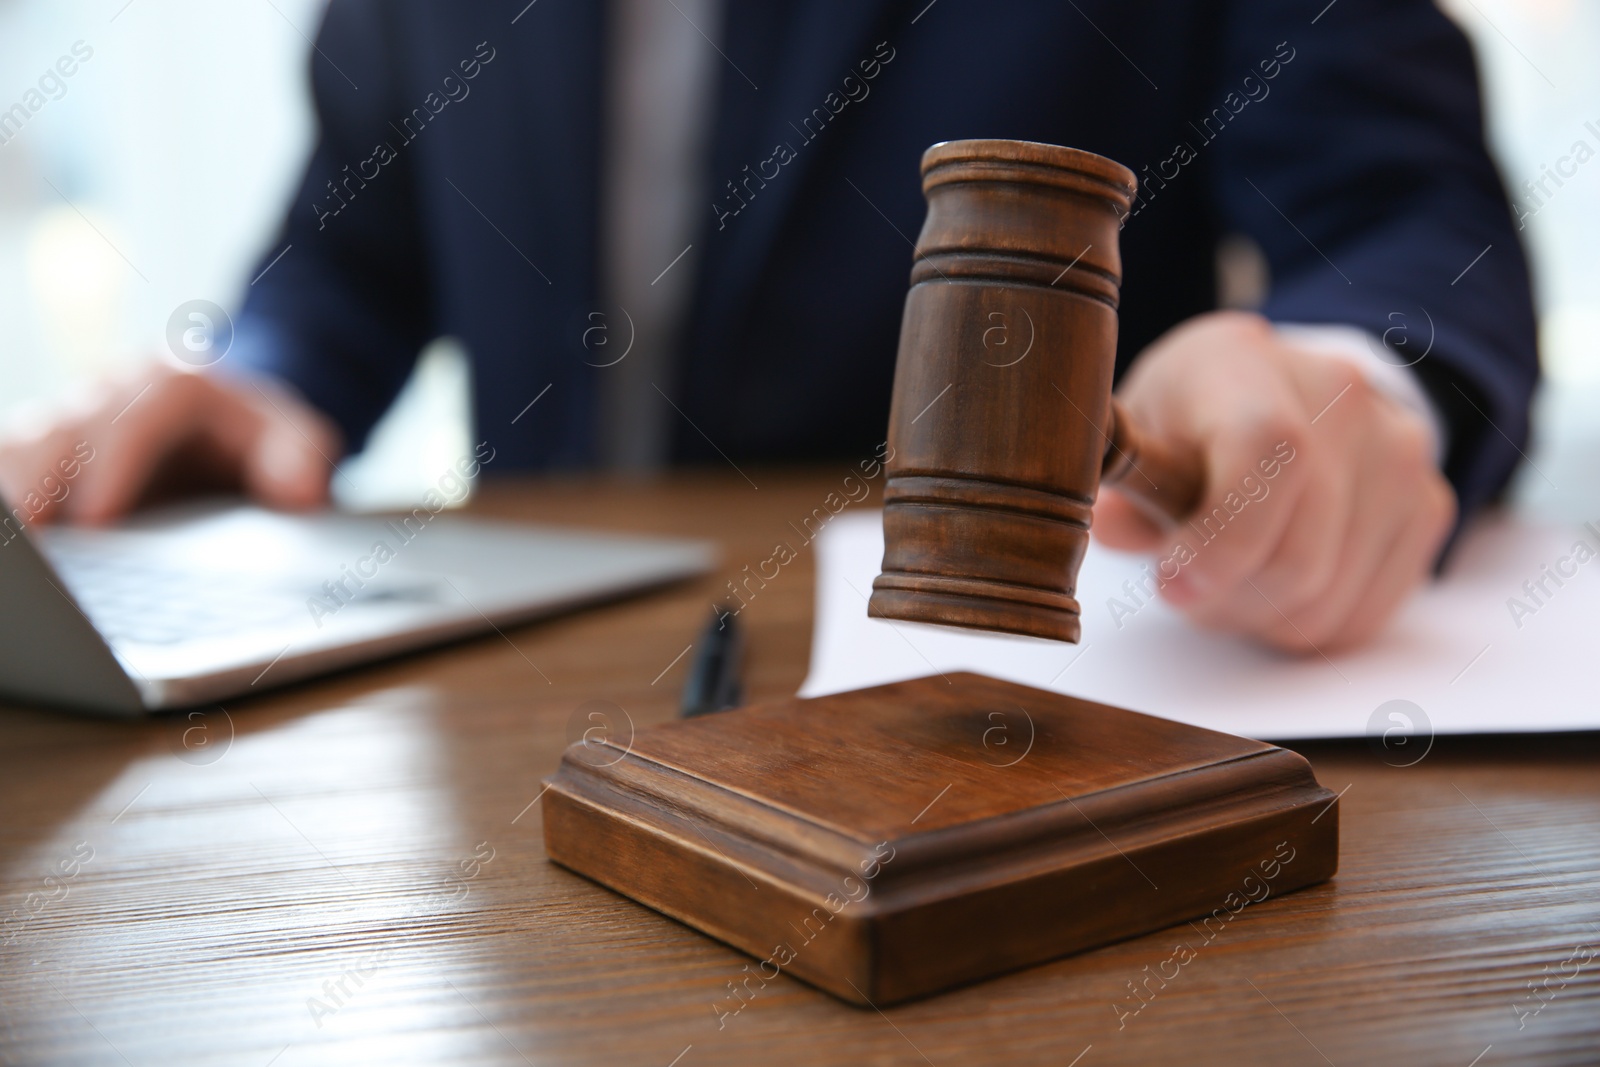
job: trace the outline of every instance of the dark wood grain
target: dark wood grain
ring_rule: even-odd
[[[780,976],[720,1026],[715,1009],[745,977],[750,958],[546,861],[538,783],[557,768],[574,713],[591,700],[614,701],[639,726],[671,720],[690,655],[677,660],[730,580],[791,542],[798,555],[748,603],[750,699],[790,696],[806,670],[813,556],[793,530],[850,472],[845,466],[796,474],[748,470],[759,492],[732,471],[649,485],[549,482],[489,492],[474,506],[489,514],[718,538],[726,553],[714,578],[230,706],[234,740],[209,765],[180,760],[183,718],[119,724],[15,707],[0,709],[0,903],[10,915],[84,842],[94,854],[0,951],[0,1063],[89,1065],[443,1063],[696,1065],[711,1064],[1073,1064],[1403,1064],[1594,1064],[1600,1041],[1600,965],[1563,964],[1600,935],[1600,741],[1593,736],[1440,740],[1418,765],[1389,768],[1362,743],[1297,745],[1339,800],[1343,856],[1333,881],[1242,909],[1210,943],[1186,924],[877,1014]],[[306,1002],[345,974],[368,966],[363,984],[317,1027]],[[1132,993],[1182,942],[1196,954],[1145,1003]],[[1540,1002],[1526,985],[1550,981]]]
[[[748,996],[784,972],[861,1006],[890,1005],[1193,918],[1221,930],[1243,906],[1330,878],[1338,864],[1337,812],[1303,758],[1281,748],[970,673],[956,672],[810,699],[788,699],[645,729],[628,738],[589,737],[570,746],[543,800],[546,849],[554,861],[750,953],[763,968]]]
[[[966,140],[933,145],[922,157],[922,186],[929,208],[917,242],[900,333],[888,437],[884,562],[868,607],[873,616],[1018,633],[1066,641],[1078,641],[1080,608],[1074,594],[1096,493],[1103,477],[1154,515],[1169,521],[1187,515],[1201,495],[1203,472],[1197,456],[1149,437],[1111,404],[1121,278],[1119,230],[1137,188],[1133,173],[1114,161],[1076,149],[1012,140]]]

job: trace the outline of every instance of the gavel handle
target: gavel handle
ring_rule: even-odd
[[[1205,488],[1205,473],[1200,454],[1193,449],[1171,448],[1142,430],[1115,398],[1111,401],[1112,429],[1102,468],[1101,485],[1114,485],[1156,522],[1167,525],[1187,517],[1199,503]]]

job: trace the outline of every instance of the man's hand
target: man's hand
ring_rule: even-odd
[[[1150,435],[1201,449],[1207,490],[1196,513],[1174,527],[1158,528],[1114,488],[1106,488],[1095,508],[1093,530],[1098,540],[1115,549],[1158,552],[1156,568],[1163,596],[1199,625],[1248,635],[1295,652],[1326,651],[1359,643],[1374,634],[1427,573],[1455,518],[1455,496],[1433,460],[1431,430],[1420,416],[1373,389],[1355,368],[1339,360],[1295,349],[1257,315],[1226,312],[1197,317],[1169,332],[1141,355],[1119,390],[1119,399]]]
[[[340,436],[328,419],[274,383],[256,380],[232,381],[217,376],[179,371],[155,364],[100,384],[65,410],[16,429],[0,439],[0,496],[26,521],[65,520],[104,524],[146,500],[204,490],[242,490],[268,506],[297,510],[317,506],[326,500],[331,465],[341,452]]]

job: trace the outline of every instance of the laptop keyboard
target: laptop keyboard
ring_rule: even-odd
[[[268,626],[297,625],[309,620],[305,591],[275,588],[244,576],[196,572],[161,566],[134,553],[117,552],[102,544],[90,550],[58,541],[47,548],[47,555],[90,620],[108,641],[163,645]]]

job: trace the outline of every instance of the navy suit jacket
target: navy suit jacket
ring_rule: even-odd
[[[659,384],[678,408],[672,454],[678,462],[781,461],[870,456],[885,432],[897,336],[914,239],[924,214],[917,163],[930,143],[974,136],[1070,144],[1121,161],[1139,174],[1142,195],[1124,225],[1119,370],[1168,327],[1215,306],[1215,245],[1225,233],[1247,234],[1265,250],[1273,280],[1264,313],[1277,321],[1356,324],[1398,347],[1446,416],[1451,442],[1446,468],[1468,513],[1502,486],[1524,440],[1537,365],[1528,276],[1504,192],[1483,145],[1478,89],[1469,44],[1429,0],[981,0],[729,0],[695,296],[676,378]],[[440,334],[460,337],[472,357],[477,434],[497,448],[496,471],[583,465],[596,455],[598,369],[583,334],[598,321],[598,183],[605,5],[597,0],[332,0],[310,62],[321,135],[280,237],[261,262],[286,251],[251,288],[234,343],[244,362],[289,380],[359,443],[402,385],[421,346]]]

